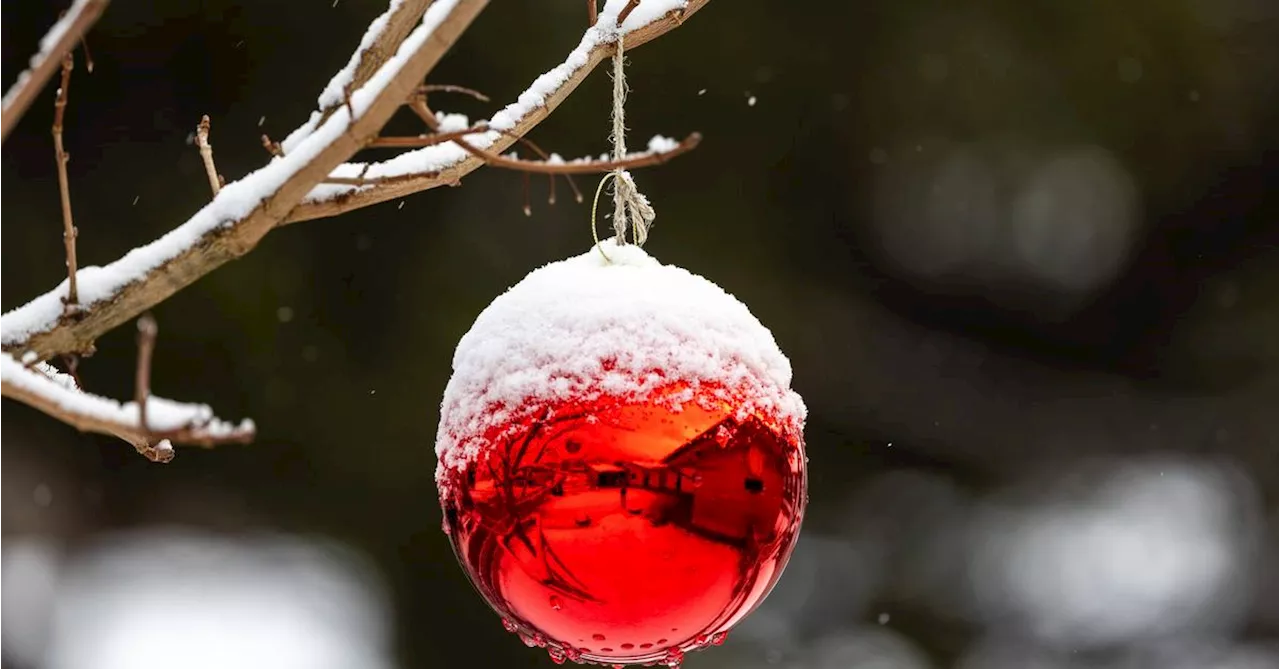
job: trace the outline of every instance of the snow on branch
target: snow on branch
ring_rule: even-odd
[[[392,54],[363,85],[344,96],[343,104],[285,155],[239,180],[223,186],[211,202],[175,230],[103,267],[83,267],[78,273],[80,308],[75,314],[65,314],[61,304],[69,289],[66,281],[53,290],[0,317],[0,346],[5,351],[44,360],[58,354],[88,351],[97,337],[148,309],[219,266],[250,251],[272,229],[282,222],[297,203],[332,171],[371,141],[486,4],[486,0],[435,0],[421,16],[421,22],[398,46],[388,43],[395,35],[380,29],[364,50]]]
[[[553,175],[596,174],[621,169],[631,169],[662,164],[695,148],[701,142],[701,134],[694,132],[681,142],[661,135],[652,137],[646,150],[630,153],[616,160],[606,153],[597,158],[585,157],[567,160],[557,154],[547,154],[535,145],[529,144],[542,160],[521,159],[513,152],[506,155],[499,155],[476,146],[467,138],[486,134],[490,129],[487,123],[469,127],[467,119],[463,114],[443,114],[446,124],[426,104],[425,96],[416,96],[408,105],[434,133],[418,137],[382,138],[369,146],[414,146],[429,147],[451,142],[468,153],[483,160],[489,166],[528,173]],[[382,185],[405,176],[375,177],[356,176],[352,177],[330,176],[324,183],[355,186]],[[449,129],[455,126],[463,128],[458,130]],[[506,135],[510,131],[497,131]],[[524,138],[514,137],[517,142]]]
[[[57,355],[74,365],[80,354],[91,352],[97,337],[142,313],[218,267],[251,251],[269,231],[286,223],[333,215],[453,182],[484,164],[565,175],[614,167],[608,160],[565,161],[551,154],[536,162],[500,155],[552,112],[622,40],[628,50],[671,31],[708,0],[610,0],[579,44],[562,64],[537,79],[517,100],[471,131],[464,120],[412,144],[378,136],[395,111],[432,88],[421,83],[489,0],[390,0],[390,9],[372,22],[347,65],[333,77],[318,99],[318,110],[280,145],[263,138],[273,157],[268,164],[236,181],[223,184],[213,164],[206,120],[198,131],[213,198],[191,218],[152,243],[136,248],[111,264],[78,268],[76,273],[78,308],[66,309],[70,280],[0,317],[0,384],[4,394],[82,430],[118,435],[155,461],[172,457],[170,441],[207,444],[251,439],[252,423],[234,425],[215,419],[209,407],[151,398],[148,387],[150,348],[140,341],[138,398],[125,404],[84,392],[73,379],[44,363]],[[4,98],[4,131],[6,135],[41,86],[100,13],[107,0],[79,0],[42,42],[31,72],[24,74]],[[697,145],[696,133],[682,142],[656,137],[647,151],[625,156],[618,166],[659,164]],[[359,151],[375,146],[422,146],[385,162],[365,164],[346,163]],[[331,183],[352,178],[368,179],[367,183]]]
[[[142,403],[136,401],[123,403],[81,391],[71,376],[62,373],[46,363],[37,363],[28,368],[8,354],[0,354],[0,385],[4,397],[15,399],[80,430],[116,436],[130,443],[151,460],[168,461],[173,455],[172,442],[203,445],[250,441],[255,429],[252,420],[234,424],[217,419],[210,407],[202,404],[188,404],[146,395]],[[142,416],[140,407],[145,408],[145,425]]]
[[[70,9],[54,24],[40,41],[37,53],[30,58],[30,68],[21,72],[0,101],[0,141],[5,140],[48,80],[59,67],[64,58],[97,20],[107,5],[109,0],[75,0]]]
[[[333,76],[318,98],[318,108],[304,124],[288,135],[281,145],[282,150],[291,151],[326,121],[349,99],[350,92],[363,86],[394,53],[393,49],[404,41],[433,0],[394,0],[386,11],[371,22],[360,42],[359,46],[346,65]]]
[[[616,19],[628,4],[625,0],[610,0],[578,45],[560,65],[539,77],[514,102],[494,115],[485,125],[486,131],[464,136],[463,141],[490,154],[501,154],[548,116],[582,83],[594,67],[611,56],[620,35],[627,51],[663,35],[680,26],[684,20],[704,6],[708,0],[643,0],[636,5],[619,28]],[[441,143],[405,153],[388,160],[374,163],[346,163],[334,170],[324,184],[313,189],[288,217],[287,223],[332,216],[440,186],[456,184],[464,176],[486,164],[487,160],[455,143]],[[354,179],[364,179],[358,183],[344,183]]]

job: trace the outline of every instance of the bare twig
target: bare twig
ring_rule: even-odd
[[[81,35],[80,44],[81,48],[84,53],[86,72],[92,74],[95,67],[95,63],[92,57],[86,35]]]
[[[211,145],[209,141],[209,135],[211,128],[211,122],[208,115],[203,115],[196,131],[195,141],[199,151],[213,195],[217,195],[221,188],[223,180],[216,170]]]
[[[81,358],[79,354],[72,353],[60,356],[65,367],[67,375],[71,377],[77,388],[83,388],[83,383],[78,373],[78,367]]]
[[[485,158],[473,154],[450,165],[428,171],[406,174],[375,185],[336,193],[331,189],[316,192],[309,196],[288,215],[285,224],[338,215],[349,211],[400,198],[429,189],[458,183],[464,176],[486,164]],[[501,154],[555,110],[585,79],[594,67],[611,56],[614,50],[613,41],[593,45],[582,65],[571,71],[559,86],[543,98],[543,103],[522,115],[502,138],[485,148],[489,153]],[[628,32],[622,36],[626,50],[631,50],[661,36],[682,25],[687,18],[707,4],[708,0],[690,0],[683,9],[673,11],[644,26]]]
[[[424,123],[428,128],[439,133],[439,122],[427,105],[426,98],[429,87],[421,87],[419,91],[408,103],[410,108]],[[515,135],[509,131],[503,130],[495,130],[501,134],[511,137],[517,142],[527,147],[544,161],[549,161],[551,156],[531,140]],[[529,179],[527,171],[523,179],[524,197],[524,205],[523,210],[527,216],[532,214],[532,210],[529,196]],[[563,174],[575,196],[576,202],[583,202],[583,196],[571,174]],[[556,200],[555,178],[557,174],[551,174],[548,179],[549,183],[548,203],[554,205]],[[478,131],[490,130],[487,124],[481,124],[477,126]],[[459,142],[460,147],[467,148],[463,143]]]
[[[147,409],[151,395],[150,388],[151,365],[158,329],[155,319],[148,313],[143,315],[138,321],[138,350],[135,377],[135,402],[138,407],[138,422],[140,430],[145,434],[150,431],[147,413]],[[166,463],[172,460],[174,451],[168,439],[149,439],[135,440],[126,438],[138,452],[152,462]]]
[[[527,171],[522,174],[522,189],[523,203],[522,210],[525,216],[528,217],[532,216],[532,210],[530,194],[531,189],[530,184],[530,175]]]
[[[147,402],[150,395],[150,387],[151,365],[158,329],[155,319],[149,314],[144,314],[138,321],[138,349],[135,379],[135,400],[139,407],[139,426],[144,431],[149,429],[147,418]]]
[[[272,141],[268,135],[262,134],[261,141],[264,148],[274,157],[283,157],[284,155],[281,145],[277,142]]]
[[[628,4],[619,13],[616,22],[618,26],[621,26],[640,2],[640,0],[629,0]]]
[[[416,137],[379,137],[370,141],[366,148],[419,148],[453,141],[466,135],[484,131],[488,128],[485,126],[479,126],[457,131],[438,133]]]
[[[6,139],[65,56],[73,49],[99,17],[108,4],[107,0],[76,0],[71,7],[48,32],[41,44],[41,50],[31,58],[31,68],[19,75],[16,81],[6,92],[0,105],[0,141]],[[53,35],[58,35],[52,46],[46,43]]]
[[[70,156],[64,151],[63,136],[63,122],[68,101],[70,77],[74,66],[73,52],[68,51],[63,58],[61,69],[61,80],[55,101],[55,113],[52,128],[64,231],[63,235],[66,257],[66,266],[68,274],[68,293],[64,301],[64,313],[71,313],[78,307],[76,240],[79,233],[73,222],[69,190],[69,182],[66,166]]]
[[[429,93],[436,92],[457,93],[467,95],[476,99],[482,102],[490,102],[490,98],[482,93],[470,88],[448,84],[436,84],[432,85],[423,85],[418,88],[417,92],[424,95]]]
[[[598,20],[598,7],[597,0],[587,0],[588,23],[588,27],[594,27]]]

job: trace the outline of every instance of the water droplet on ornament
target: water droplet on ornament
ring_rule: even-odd
[[[719,646],[724,644],[727,638],[727,631],[721,631],[716,633],[711,636],[711,641],[713,645]]]
[[[694,642],[695,646],[700,648],[706,646],[710,641],[709,637],[705,634],[699,634],[694,638]]]
[[[552,609],[557,611],[561,610],[562,606],[562,601],[559,596],[555,595],[551,595],[549,599],[549,603]]]
[[[659,638],[656,643],[660,645],[668,643],[668,639],[664,638]]]
[[[547,647],[547,641],[545,637],[540,633],[534,633],[533,638],[534,644],[539,647],[543,648]]]
[[[630,643],[625,643],[621,644],[620,648],[624,650],[630,650],[634,648],[634,644]]]
[[[639,645],[640,649],[649,649],[653,647],[653,643],[643,643]]]
[[[678,649],[670,649],[663,659],[663,662],[666,666],[675,668],[680,666],[684,658],[684,653]]]
[[[514,622],[508,619],[504,618],[501,620],[503,628],[510,633],[515,633],[518,628]]]
[[[602,641],[606,640],[606,637],[602,634],[597,633],[592,635],[592,639],[596,641]]]
[[[599,650],[601,650],[601,652],[610,653],[614,651],[614,649],[610,647],[603,647]]]
[[[550,659],[556,664],[563,664],[566,659],[566,654],[563,649],[562,649],[557,646],[551,646],[547,649]]]
[[[528,647],[532,648],[538,645],[534,637],[524,632],[516,632],[521,641]]]

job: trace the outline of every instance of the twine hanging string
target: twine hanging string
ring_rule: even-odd
[[[628,224],[635,244],[640,246],[644,244],[656,214],[648,199],[639,192],[633,179],[627,170],[619,168],[604,177],[614,179],[614,208],[613,219],[615,235],[619,245],[625,244]],[[610,139],[613,143],[613,160],[620,161],[626,157],[625,126],[625,102],[628,91],[624,68],[624,42],[620,18],[617,29],[613,61],[612,130]],[[593,236],[594,232],[594,216],[593,212]]]

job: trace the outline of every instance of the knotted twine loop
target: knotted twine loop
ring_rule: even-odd
[[[614,210],[613,217],[614,229],[618,245],[626,244],[626,234],[629,223],[635,245],[641,246],[645,243],[649,230],[657,214],[647,198],[639,192],[633,179],[627,170],[618,168],[604,178],[614,178]],[[626,155],[624,106],[628,90],[624,68],[624,41],[620,24],[617,29],[613,59],[613,74],[612,124],[613,160],[622,161]]]

